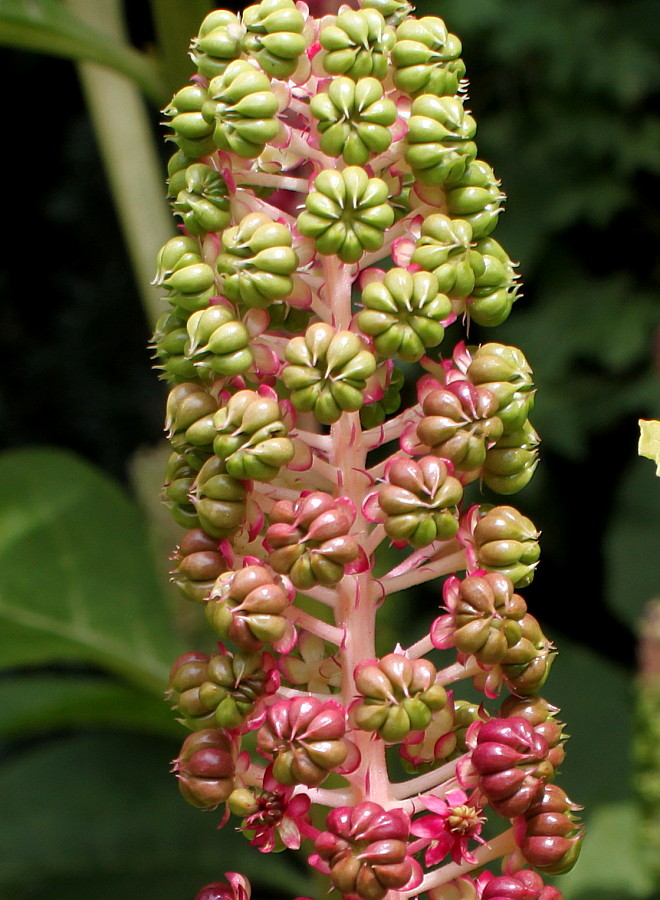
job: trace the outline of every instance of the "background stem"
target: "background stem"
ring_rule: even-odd
[[[154,275],[156,255],[162,244],[173,235],[173,225],[166,201],[162,170],[144,102],[137,87],[128,79],[102,66],[82,61],[77,66],[83,90],[103,161],[140,296],[148,321],[153,327],[159,314],[158,290],[150,284]],[[127,41],[120,0],[65,0],[67,7],[86,22],[106,34]]]

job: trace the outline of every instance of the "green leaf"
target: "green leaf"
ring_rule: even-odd
[[[0,666],[26,666],[62,660],[84,660],[111,671],[147,689],[162,694],[171,662],[182,650],[172,630],[156,580],[144,526],[137,507],[114,484],[89,465],[62,451],[40,449],[12,452],[0,456],[0,482],[3,491],[0,506]]]
[[[145,93],[160,106],[167,97],[167,91],[157,67],[152,60],[133,48],[112,39],[83,23],[56,0],[0,0],[0,45],[15,47],[78,60],[86,60],[108,66],[134,80]]]
[[[633,728],[629,676],[624,668],[572,641],[564,634],[556,636],[550,631],[549,636],[556,643],[558,653],[542,695],[562,710],[559,719],[567,724],[566,730],[570,737],[566,744],[566,757],[557,781],[573,801],[583,805],[588,812],[600,803],[624,801],[630,797],[632,732]],[[570,609],[567,601],[566,616],[580,613]],[[579,598],[573,598],[571,603],[579,605]]]
[[[612,523],[607,534],[604,553],[606,565],[607,602],[621,619],[634,628],[650,600],[657,596],[660,582],[660,570],[658,564],[658,549],[660,545],[660,482],[654,477],[648,464],[634,457],[632,463],[622,479],[614,501]]]
[[[5,758],[0,770],[3,822],[12,824],[0,830],[0,889],[21,886],[24,898],[124,897],[145,900],[179,900],[193,897],[202,884],[223,879],[226,871],[242,871],[259,887],[281,890],[290,896],[306,893],[307,882],[284,854],[272,855],[267,860],[235,830],[236,820],[217,831],[222,810],[206,813],[188,806],[180,795],[169,767],[179,748],[174,742],[123,735],[85,735],[50,741]],[[108,883],[118,890],[114,895],[108,890]]]
[[[25,737],[59,729],[80,728],[93,728],[123,730],[171,736],[180,735],[181,729],[163,698],[158,698],[117,681],[97,676],[77,673],[43,673],[38,671],[6,676],[0,683],[0,736],[4,738]]]

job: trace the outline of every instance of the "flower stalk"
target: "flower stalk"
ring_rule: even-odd
[[[206,17],[191,50],[199,72],[166,109],[176,149],[169,164],[169,194],[181,233],[160,250],[157,279],[169,302],[153,337],[158,366],[171,386],[166,422],[172,450],[164,493],[173,517],[186,531],[175,554],[174,581],[188,599],[200,603],[219,644],[214,654],[193,651],[174,661],[169,694],[190,734],[174,767],[185,799],[204,808],[221,807],[259,852],[299,849],[343,896],[371,900],[417,895],[482,897],[490,880],[473,872],[498,859],[528,897],[556,897],[527,866],[553,875],[573,866],[583,834],[573,804],[553,782],[565,741],[555,708],[540,698],[555,652],[518,592],[533,579],[540,554],[534,524],[508,502],[534,475],[538,438],[529,420],[534,398],[531,369],[520,350],[497,343],[465,344],[471,321],[490,329],[507,319],[519,291],[513,262],[493,236],[504,198],[491,168],[478,158],[474,120],[466,109],[460,42],[438,17],[415,18],[406,0],[364,0],[361,7],[314,19],[303,2],[263,0],[238,15],[220,9]],[[426,633],[407,649],[392,647],[379,657],[376,611],[398,590],[436,581],[439,612]],[[245,878],[228,872],[227,881],[205,886],[197,899],[250,897]],[[401,410],[403,372],[418,365],[417,400]],[[458,698],[465,679],[485,695],[481,706]],[[499,817],[509,821],[502,834],[486,842],[480,831]],[[409,780],[394,781],[391,758],[397,751]],[[500,506],[484,502],[481,485],[507,498]],[[394,562],[380,575],[384,550]]]

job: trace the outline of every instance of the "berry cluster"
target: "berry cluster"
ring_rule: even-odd
[[[390,893],[470,900],[557,900],[539,873],[558,874],[573,866],[583,836],[572,801],[553,783],[566,740],[554,708],[540,696],[555,652],[519,591],[532,581],[539,558],[538,531],[513,505],[484,503],[481,485],[508,498],[527,485],[536,467],[538,438],[529,420],[534,400],[533,372],[519,349],[497,343],[467,344],[468,325],[496,326],[506,319],[519,292],[515,266],[493,236],[504,198],[491,167],[478,158],[475,121],[468,112],[460,42],[438,17],[414,18],[407,0],[362,0],[362,6],[314,19],[303,1],[262,0],[239,15],[219,9],[206,17],[191,47],[198,72],[166,108],[175,152],[169,163],[169,194],[181,231],[159,252],[157,281],[169,302],[152,339],[158,367],[170,387],[166,427],[172,450],[163,497],[184,534],[174,556],[173,580],[187,598],[202,605],[218,648],[183,655],[172,665],[170,696],[189,734],[174,765],[183,797],[198,808],[222,809],[260,852],[303,847],[311,863],[347,899],[384,900]],[[440,579],[441,607],[426,636],[377,656],[375,611],[398,590]],[[227,881],[205,886],[196,900],[249,900],[250,888],[243,876],[228,872]],[[419,365],[415,403],[400,410],[404,374]],[[458,698],[456,685],[466,678],[485,696],[480,706]],[[482,868],[500,857],[506,874],[496,877]],[[410,778],[391,780],[395,755]],[[456,343],[444,348],[450,326]]]

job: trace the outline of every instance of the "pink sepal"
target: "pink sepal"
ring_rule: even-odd
[[[416,245],[414,241],[407,237],[403,237],[393,241],[392,245],[391,254],[392,258],[397,266],[404,268],[410,265],[411,259]]]
[[[403,429],[399,439],[399,445],[401,450],[411,456],[419,456],[428,453],[428,448],[417,439],[417,428],[418,422],[409,422]]]
[[[357,575],[369,570],[371,567],[370,561],[362,547],[359,547],[359,550],[357,558],[345,566],[344,573],[350,575]]]
[[[281,371],[282,364],[276,352],[265,344],[257,342],[250,344],[254,359],[254,363],[253,370],[257,379],[275,376]]]
[[[367,495],[362,505],[362,514],[369,522],[377,524],[382,523],[386,519],[378,501],[379,494],[379,490],[374,490]]]
[[[310,469],[313,463],[314,459],[313,453],[310,447],[302,440],[298,438],[293,438],[292,442],[294,446],[294,458],[287,464],[287,468],[297,471],[306,471]]]
[[[348,751],[347,757],[342,764],[332,771],[334,771],[341,775],[345,775],[350,774],[356,770],[359,766],[361,761],[361,755],[357,746],[351,740],[344,740]]]
[[[479,776],[472,764],[470,757],[463,757],[457,761],[456,770],[456,780],[463,789],[472,789],[477,787]]]
[[[289,620],[286,621],[285,631],[281,638],[272,645],[274,650],[280,654],[287,655],[296,645],[298,636],[296,626]]]
[[[360,288],[363,289],[369,284],[375,282],[382,282],[386,274],[385,270],[375,267],[368,267],[362,271],[358,278],[358,283]]]

